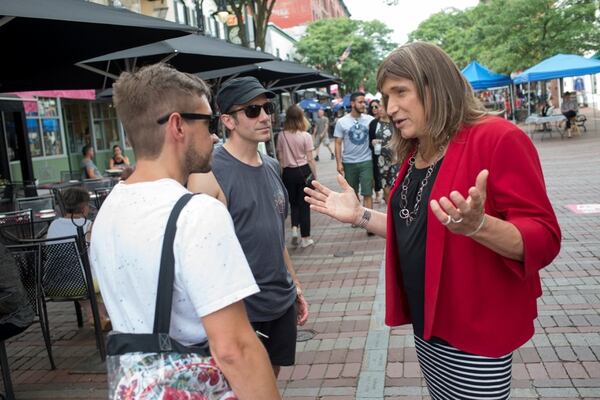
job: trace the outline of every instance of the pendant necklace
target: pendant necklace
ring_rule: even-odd
[[[409,226],[415,219],[418,213],[421,199],[424,188],[427,186],[429,178],[430,178],[437,164],[443,155],[444,146],[440,147],[439,155],[434,163],[428,167],[426,174],[421,183],[415,199],[415,203],[412,211],[408,209],[408,201],[407,197],[408,187],[410,183],[410,176],[415,164],[416,155],[418,152],[418,148],[414,155],[409,159],[409,167],[401,185],[401,190],[400,197],[401,197],[399,214],[400,218],[405,220],[406,225]]]

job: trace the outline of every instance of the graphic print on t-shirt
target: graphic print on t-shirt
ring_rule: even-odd
[[[355,121],[355,123],[348,129],[348,133],[349,139],[354,145],[361,145],[367,142],[368,134],[368,127]]]
[[[274,201],[276,208],[276,209],[279,213],[281,215],[285,218],[286,202],[286,197],[282,190],[278,187],[279,188],[276,188],[273,194]]]

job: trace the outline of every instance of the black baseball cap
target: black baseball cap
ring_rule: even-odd
[[[225,114],[232,109],[234,105],[240,105],[245,104],[257,97],[263,94],[268,98],[275,98],[275,93],[266,89],[255,77],[241,77],[230,80],[223,85],[216,96],[216,102],[221,113]]]

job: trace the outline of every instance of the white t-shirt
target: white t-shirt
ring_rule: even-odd
[[[115,331],[129,333],[151,333],[153,327],[159,268],[163,238],[168,217],[176,201],[188,191],[173,179],[163,179],[158,181],[132,184],[121,183],[116,186],[104,202],[95,220],[90,252],[92,266],[99,280],[102,296]],[[210,314],[259,291],[240,245],[236,237],[232,220],[224,205],[212,197],[205,195],[197,195],[192,198],[182,211],[177,221],[177,231],[174,243],[175,263],[175,277],[170,332],[171,336],[185,345],[197,344],[205,340],[206,336],[200,317]]]
[[[80,226],[83,225],[83,232],[87,233],[90,229],[92,221],[81,218],[77,218],[72,221],[71,218],[61,218],[63,217],[53,220],[48,230],[47,238],[57,238],[71,236],[77,236],[77,228],[76,224]]]

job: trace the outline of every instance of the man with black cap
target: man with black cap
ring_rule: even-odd
[[[258,152],[258,144],[271,138],[271,116],[275,111],[275,105],[268,100],[276,95],[263,87],[255,77],[243,77],[228,81],[218,92],[216,100],[221,113],[220,121],[228,131],[228,138],[224,145],[214,150],[212,172],[191,175],[188,181],[188,190],[209,194],[222,201],[228,208],[234,222],[235,230],[261,292],[244,299],[249,319],[268,352],[276,377],[281,366],[293,365],[295,360],[296,334],[296,325],[304,325],[308,316],[308,306],[304,298],[285,244],[284,225],[288,210],[287,194],[279,174],[280,169],[277,161]]]

